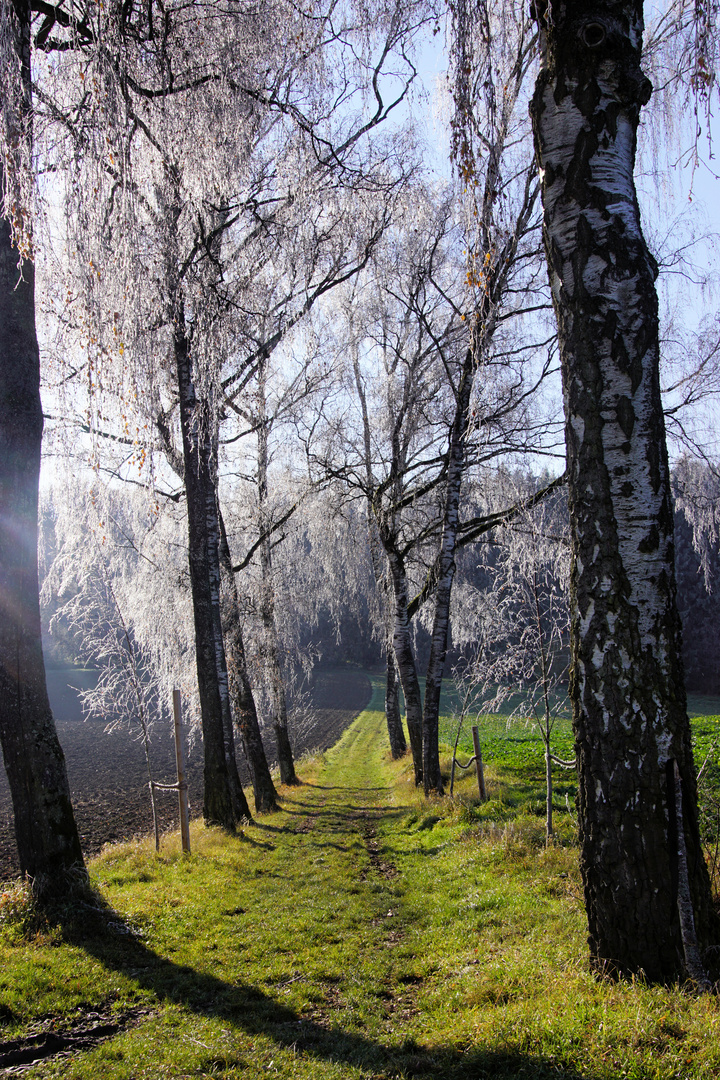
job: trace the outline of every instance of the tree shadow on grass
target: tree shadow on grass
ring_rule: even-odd
[[[429,1076],[451,1080],[581,1080],[581,1074],[560,1064],[557,1059],[527,1054],[472,1049],[464,1051],[452,1046],[437,1046],[430,1050],[416,1044],[412,1038],[397,1039],[390,1045],[338,1027],[331,1016],[321,1021],[308,1018],[277,1001],[257,987],[240,982],[234,984],[174,962],[158,954],[139,940],[119,915],[97,898],[97,906],[84,904],[64,912],[60,922],[64,940],[91,955],[108,970],[121,973],[164,1003],[178,1004],[196,1015],[219,1018],[247,1035],[269,1037],[278,1046],[317,1060],[355,1067],[374,1075],[404,1078]],[[594,1080],[590,1074],[583,1072],[582,1080]]]
[[[290,817],[304,817],[308,815],[319,818],[329,818],[336,819],[340,822],[357,822],[358,818],[390,820],[396,820],[406,815],[412,808],[408,806],[396,805],[370,806],[352,803],[328,803],[320,805],[314,802],[298,802],[295,809],[283,811]],[[283,831],[284,826],[278,827],[261,825],[259,827]]]
[[[342,785],[326,785],[315,783],[308,781],[303,781],[302,786],[317,790],[328,791],[357,792],[368,792],[372,793],[387,792],[391,790],[389,786],[370,786],[366,787]]]
[[[240,842],[254,848],[268,851],[272,851],[276,850],[276,845],[268,841],[265,842],[256,840],[246,835],[240,838]]]

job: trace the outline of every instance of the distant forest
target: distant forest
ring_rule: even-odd
[[[683,657],[685,666],[687,690],[709,694],[720,694],[720,593],[717,586],[711,591],[706,583],[699,557],[692,543],[692,532],[683,513],[675,513],[676,570],[679,608],[683,627]],[[712,571],[716,581],[720,565],[720,559],[716,548],[711,554]]]
[[[385,640],[378,624],[377,599],[368,544],[361,543],[366,524],[361,515],[345,510],[342,529],[337,529],[337,565],[353,563],[353,581],[330,591],[324,574],[315,577],[316,592],[311,596],[282,589],[283,606],[281,621],[287,634],[292,624],[292,639],[285,651],[286,664],[303,657],[306,674],[313,666],[347,663],[378,670],[385,664]],[[688,691],[704,694],[720,694],[720,650],[717,631],[720,624],[720,553],[716,545],[709,545],[702,559],[693,542],[693,528],[683,510],[675,509],[675,540],[678,601],[683,627],[683,653]],[[42,525],[43,566],[46,585],[43,591],[43,622],[46,659],[49,666],[82,665],[90,662],[81,637],[71,629],[65,609],[68,597],[60,601],[49,576],[53,555],[59,547],[52,501],[46,497]],[[482,559],[475,544],[462,551],[458,560],[457,595],[462,597],[464,584],[479,590],[489,586],[486,568],[498,546],[493,536],[482,545]],[[289,541],[286,571],[291,573],[302,550],[309,561],[313,555],[312,526],[307,518],[299,522]],[[430,635],[427,623],[418,618],[413,629],[419,668],[424,669],[429,655]],[[452,640],[452,630],[446,677],[460,661],[465,646]],[[528,477],[525,482],[536,485],[541,481]],[[304,575],[312,593],[312,578]],[[555,501],[563,506],[563,493]]]

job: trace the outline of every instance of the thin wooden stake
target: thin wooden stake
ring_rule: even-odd
[[[179,689],[173,689],[173,698],[174,728],[175,743],[180,823],[182,849],[183,853],[190,853],[189,812],[187,789],[187,784],[185,774],[181,722],[181,694]]]
[[[153,783],[151,780],[149,784],[153,817],[156,853],[159,853],[160,849],[160,835],[159,822],[155,798],[155,788]]]
[[[479,734],[477,725],[473,725],[471,729],[475,754],[479,795],[481,803],[486,801],[486,792],[481,750],[479,738]]]

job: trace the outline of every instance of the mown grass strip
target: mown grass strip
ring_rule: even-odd
[[[0,901],[0,1041],[16,1041],[44,1030],[70,1031],[90,1014],[130,1018],[119,1034],[83,1051],[42,1061],[23,1075],[32,1077],[113,1078],[199,1077],[286,1078],[533,1077],[658,1080],[717,1077],[720,1067],[716,999],[696,999],[680,990],[600,983],[586,973],[583,911],[569,814],[557,845],[545,849],[541,820],[531,814],[478,816],[471,804],[473,778],[459,781],[459,800],[424,802],[412,785],[408,761],[389,761],[382,713],[368,710],[355,722],[332,751],[301,767],[303,786],[283,791],[283,809],[233,838],[193,823],[193,856],[184,858],[171,837],[158,859],[146,841],[110,848],[92,864],[94,882],[109,911],[68,910],[61,925],[31,928],[20,892]],[[490,772],[497,806],[502,774]]]

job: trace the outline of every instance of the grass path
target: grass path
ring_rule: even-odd
[[[262,819],[235,839],[194,824],[192,857],[182,857],[169,839],[159,859],[145,842],[108,849],[92,866],[93,879],[112,911],[74,910],[62,929],[44,929],[29,941],[19,892],[0,896],[0,1067],[14,1048],[59,1046],[63,1052],[31,1067],[22,1076],[127,1079],[200,1077],[397,1080],[423,1076],[446,1078],[520,1077],[661,1080],[716,1077],[720,1071],[715,1001],[697,1001],[679,991],[596,983],[584,970],[584,925],[573,849],[541,847],[542,823],[534,819],[479,827],[447,804],[426,805],[409,783],[408,763],[388,761],[382,714],[375,699],[330,753],[300,768],[303,786],[283,791],[283,812]]]

